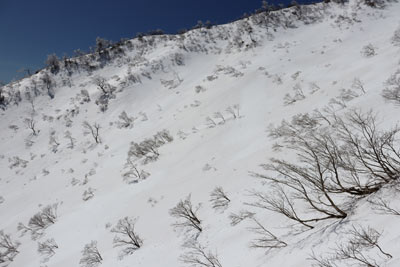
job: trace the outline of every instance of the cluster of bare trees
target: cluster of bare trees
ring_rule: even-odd
[[[35,240],[43,235],[46,228],[47,228],[56,222],[57,216],[57,208],[58,204],[52,204],[54,205],[49,205],[45,207],[39,212],[32,216],[29,221],[27,226],[22,223],[18,223],[18,231],[21,231],[23,235],[24,234],[29,231],[31,234],[32,239]]]
[[[384,185],[398,179],[400,175],[400,159],[398,135],[400,128],[396,127],[386,130],[380,130],[376,116],[371,112],[362,112],[353,110],[344,117],[340,117],[333,113],[324,114],[317,112],[312,115],[302,114],[294,117],[291,122],[283,121],[281,125],[270,130],[270,136],[281,141],[276,147],[286,149],[297,155],[299,164],[283,159],[271,158],[270,163],[261,165],[266,173],[252,173],[257,177],[270,182],[273,192],[254,191],[253,195],[256,200],[253,205],[257,207],[274,211],[284,215],[288,218],[309,228],[313,228],[316,222],[329,219],[341,219],[346,217],[354,201],[358,198],[366,196],[378,191]],[[308,209],[301,208],[302,204]]]
[[[213,128],[217,126],[217,125],[221,125],[225,124],[228,119],[225,117],[228,115],[225,115],[221,112],[217,111],[219,112],[214,112],[213,116],[207,116],[206,118],[206,122],[209,128]],[[238,119],[241,117],[240,112],[240,105],[238,104],[234,104],[233,106],[229,106],[225,111],[231,116],[231,119]]]
[[[173,138],[167,130],[163,130],[156,133],[152,138],[148,138],[139,143],[131,142],[130,150],[128,152],[128,162],[134,158],[139,159],[143,159],[143,163],[145,164],[151,161],[157,160],[159,156],[158,148],[165,144],[173,141]]]

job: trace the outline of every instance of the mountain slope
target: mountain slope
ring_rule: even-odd
[[[187,251],[182,246],[188,235],[171,226],[177,221],[170,214],[170,209],[190,194],[193,205],[201,204],[198,213],[203,230],[196,240],[217,255],[222,266],[311,266],[310,256],[313,251],[322,255],[328,253],[343,237],[347,226],[361,224],[384,231],[378,243],[395,258],[387,260],[383,257],[376,259],[389,266],[399,266],[400,258],[395,254],[400,248],[398,222],[395,216],[376,214],[364,198],[356,202],[348,217],[339,222],[334,220],[318,223],[314,229],[293,234],[292,222],[281,215],[247,205],[252,201],[250,190],[268,188],[248,172],[261,172],[260,165],[277,154],[272,147],[275,141],[268,136],[267,129],[298,114],[330,106],[340,115],[353,108],[367,111],[372,108],[378,113],[383,129],[398,123],[398,105],[386,102],[381,95],[386,80],[399,68],[399,48],[392,43],[392,38],[399,25],[400,3],[387,3],[385,8],[372,8],[354,1],[345,4],[323,3],[312,6],[301,15],[294,8],[276,11],[276,16],[271,24],[261,24],[262,13],[230,24],[194,30],[179,36],[149,36],[129,41],[121,46],[122,52],[110,52],[112,59],[102,60],[106,52],[74,58],[81,65],[68,74],[64,66],[54,75],[48,69],[3,88],[7,105],[0,118],[3,128],[0,132],[0,194],[4,199],[0,206],[0,229],[21,243],[13,261],[0,262],[0,266],[78,266],[84,246],[95,239],[102,258],[101,266],[185,266],[178,258]],[[137,168],[150,174],[145,179],[123,178],[130,168],[126,164],[132,142],[139,143],[165,129],[174,139],[158,147],[159,159],[147,163],[133,158]],[[232,227],[229,215],[243,209],[253,211],[260,222],[287,243],[286,247],[269,251],[250,249],[249,244],[255,234],[248,229],[253,225],[250,219]],[[113,248],[114,233],[110,231],[125,216],[137,218],[135,229],[143,240],[143,246],[132,254],[118,259],[120,248]],[[19,222],[27,226],[30,218],[46,206],[57,203],[57,221],[44,229],[43,235],[32,241],[30,229],[23,237],[17,229]],[[211,192],[217,186],[222,186],[230,200],[228,208],[223,212],[214,211],[209,201]],[[46,263],[37,251],[38,243],[53,237],[59,247]],[[97,144],[83,124],[86,120],[91,125],[98,123],[101,142]],[[133,125],[124,128],[119,117],[124,110],[128,117],[134,117]],[[50,75],[54,99],[49,97],[43,76]],[[379,193],[393,197],[396,206],[395,195],[389,187]],[[353,97],[343,96],[342,89],[353,89]],[[355,77],[362,82],[365,93],[354,84]],[[283,152],[285,158],[295,160],[295,153]],[[30,121],[35,123],[36,136],[27,126]],[[67,130],[75,143],[71,149],[71,138],[64,138]],[[35,82],[40,93],[34,97]],[[105,85],[106,94],[98,89]]]

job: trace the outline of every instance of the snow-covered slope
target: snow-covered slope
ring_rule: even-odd
[[[293,8],[277,12],[277,16],[286,22],[264,25],[261,14],[236,22],[207,29],[202,28],[177,36],[149,36],[129,41],[120,47],[124,50],[103,66],[87,71],[88,65],[100,61],[85,55],[75,60],[90,62],[86,66],[77,68],[68,75],[64,67],[56,74],[48,74],[53,82],[54,98],[50,98],[42,78],[48,70],[6,86],[3,93],[9,103],[0,116],[0,197],[0,228],[21,244],[12,261],[0,262],[0,266],[23,267],[51,266],[64,267],[79,266],[84,246],[95,240],[102,258],[101,266],[125,266],[168,267],[185,266],[180,257],[189,251],[181,246],[190,236],[172,225],[178,220],[170,215],[170,210],[189,195],[198,215],[203,229],[196,240],[218,258],[223,267],[278,266],[310,266],[316,262],[309,260],[313,251],[321,255],[331,252],[350,225],[361,225],[383,231],[379,241],[380,246],[394,257],[390,259],[377,255],[377,262],[391,267],[400,266],[400,232],[398,228],[400,216],[376,214],[365,199],[358,200],[346,219],[320,222],[311,230],[293,233],[293,223],[280,214],[250,206],[252,190],[267,188],[248,172],[262,172],[259,166],[275,155],[272,147],[275,141],[268,136],[267,128],[295,115],[330,106],[340,114],[351,108],[373,109],[387,127],[399,121],[399,107],[383,99],[381,95],[386,80],[400,68],[400,49],[392,40],[400,24],[400,3],[387,3],[385,8],[374,8],[352,1],[346,4],[322,3],[314,6],[302,15]],[[168,130],[174,141],[158,146],[159,159],[147,162],[130,157],[138,170],[146,172],[146,179],[123,178],[130,168],[126,164],[132,142],[139,143],[163,130]],[[252,219],[232,226],[230,215],[242,210],[253,211],[258,221],[287,243],[286,247],[269,250],[248,248],[255,236]],[[113,227],[124,217],[136,218],[135,230],[143,240],[143,244],[136,252],[119,259],[120,247],[113,247]],[[16,230],[20,222],[27,226],[31,217],[48,205],[57,204],[57,219],[39,236],[32,238],[31,231]],[[225,211],[216,211],[210,202],[210,194],[216,186],[221,186],[231,201]],[[58,243],[54,255],[47,260],[38,253],[38,243],[52,238]],[[98,100],[102,93],[95,84],[105,78],[108,104],[102,112]],[[101,142],[97,144],[83,124],[86,120],[91,125],[98,124]],[[133,125],[124,128],[119,117],[124,110],[128,117],[134,117]],[[398,206],[398,197],[388,189],[380,194],[393,194],[393,206]],[[339,97],[344,94],[342,89],[352,89],[353,97]],[[91,101],[85,102],[82,90],[87,90]],[[29,122],[34,123],[36,136],[28,126]],[[355,82],[355,78],[362,83],[365,94]],[[295,159],[294,155],[286,153],[285,157]],[[38,96],[33,92],[36,84]]]

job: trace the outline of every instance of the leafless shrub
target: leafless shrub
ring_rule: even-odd
[[[38,248],[37,250],[40,255],[44,256],[42,262],[47,262],[51,257],[55,255],[56,252],[55,252],[58,247],[58,246],[54,239],[52,238],[53,239],[48,239],[43,242],[38,242]]]
[[[0,204],[4,203],[5,200],[3,196],[0,196]]]
[[[56,85],[56,83],[52,77],[46,72],[44,74],[40,79],[44,86],[47,90],[47,93],[50,98],[53,99],[55,95],[54,88]]]
[[[93,189],[89,187],[87,190],[85,190],[82,196],[82,200],[87,201],[93,198],[94,196],[94,189]]]
[[[191,201],[191,195],[189,194],[185,200],[180,200],[176,206],[169,211],[170,215],[178,220],[177,222],[173,224],[175,228],[180,228],[187,232],[196,231],[198,235],[202,230],[201,221],[196,214],[201,205],[199,205],[195,208],[194,208]]]
[[[221,120],[220,124],[225,124],[226,121],[222,113],[220,112],[215,112],[214,114],[214,118],[219,119]]]
[[[128,158],[126,163],[125,166],[125,168],[129,169],[123,174],[124,181],[125,181],[130,184],[132,183],[136,183],[147,178],[151,174],[143,170],[139,170],[137,166],[132,160]]]
[[[82,89],[80,92],[81,101],[79,102],[82,104],[87,103],[91,101],[89,92],[85,89]]]
[[[395,31],[391,40],[392,44],[396,46],[400,46],[400,27],[398,27]]]
[[[317,266],[324,267],[336,267],[338,262],[344,264],[347,266],[351,266],[355,265],[359,266],[378,267],[382,265],[374,258],[379,257],[380,261],[384,261],[392,258],[392,255],[384,251],[378,243],[381,233],[372,228],[354,227],[346,233],[349,236],[345,243],[338,244],[332,253],[326,257],[319,257],[314,254],[310,258],[317,263]],[[370,255],[374,253],[374,257]]]
[[[355,98],[359,97],[359,95],[354,91],[350,89],[341,89],[340,92],[339,96],[336,97],[331,99],[329,103],[332,105],[337,105],[341,107],[341,108],[345,108],[347,107],[347,103]]]
[[[294,103],[302,100],[305,99],[305,95],[300,85],[298,84],[296,84],[293,89],[295,93],[293,96],[291,94],[287,93],[284,98],[284,105],[289,105],[294,104]]]
[[[231,106],[226,109],[227,112],[232,115],[234,119],[240,118],[240,105],[238,104],[234,104],[236,105]]]
[[[245,210],[240,210],[238,214],[232,213],[229,216],[229,217],[231,221],[231,225],[234,226],[238,224],[244,220],[252,218],[255,214],[255,213]]]
[[[19,242],[15,241],[12,240],[10,235],[6,234],[5,234],[3,230],[0,230],[0,264],[4,264],[4,266],[8,266],[9,263],[13,261],[17,254],[19,253],[18,248],[20,244]]]
[[[9,163],[10,163],[9,168],[11,169],[19,167],[22,168],[26,168],[29,162],[26,160],[19,158],[21,157],[15,156],[13,157],[8,159]]]
[[[83,250],[81,252],[82,256],[79,263],[84,267],[96,267],[100,265],[102,263],[103,259],[100,253],[97,248],[97,241],[91,241],[91,243],[85,245]]]
[[[364,83],[358,78],[354,78],[352,85],[352,88],[356,90],[361,91],[364,95],[366,92],[364,87]]]
[[[212,253],[211,251],[207,251],[205,247],[196,242],[197,241],[190,240],[184,244],[184,248],[188,250],[182,256],[181,254],[180,261],[181,261],[186,264],[193,267],[222,267],[222,265],[219,260],[216,254]]]
[[[49,139],[49,144],[51,149],[55,154],[57,151],[58,147],[60,144],[57,139],[56,133],[57,132],[53,129],[50,130]]]
[[[71,132],[67,130],[64,134],[64,138],[68,139],[69,141],[68,146],[66,146],[70,149],[73,149],[75,145],[75,141],[76,139],[72,137],[72,133]]]
[[[115,247],[121,247],[124,249],[120,252],[120,256],[123,257],[131,254],[137,250],[143,245],[143,241],[135,231],[135,226],[137,219],[133,219],[126,217],[119,220],[116,226],[110,230],[112,231],[110,232],[118,234],[114,238],[113,242]]]
[[[202,86],[199,85],[195,87],[195,91],[196,93],[205,92],[206,90],[207,89]]]
[[[256,225],[248,229],[257,235],[257,237],[251,241],[250,246],[250,248],[263,249],[267,251],[271,249],[278,248],[282,248],[287,246],[287,243],[284,242],[277,237],[271,232],[264,227],[258,220],[253,217],[252,219],[255,224]]]
[[[217,124],[211,117],[207,116],[206,118],[206,122],[209,128],[212,128],[217,126]]]
[[[135,118],[133,117],[129,117],[125,111],[124,111],[119,115],[118,127],[121,128],[132,128]]]
[[[82,127],[83,125],[85,132],[83,133],[87,134],[91,134],[93,138],[96,143],[97,144],[101,143],[101,138],[100,140],[99,132],[100,128],[101,128],[99,124],[95,123],[92,126],[89,122],[85,121],[82,123]]]
[[[23,235],[24,234],[29,231],[31,234],[32,239],[35,240],[40,237],[44,234],[44,230],[56,222],[57,216],[57,208],[58,204],[52,204],[54,205],[49,205],[45,207],[39,212],[37,213],[32,217],[30,219],[27,226],[21,223],[18,224],[18,231],[21,231]]]
[[[386,88],[382,91],[382,95],[385,100],[393,102],[397,104],[400,104],[400,70],[398,70],[393,74],[392,74],[386,82]]]
[[[376,47],[375,47],[371,44],[367,44],[369,45],[366,45],[362,48],[361,53],[364,57],[368,57],[366,58],[372,57],[376,55]]]
[[[271,129],[270,136],[281,140],[283,145],[289,150],[295,152],[301,165],[292,163],[285,160],[272,158],[268,164],[263,164],[262,168],[268,172],[267,174],[252,173],[257,177],[271,182],[273,194],[255,190],[252,195],[256,198],[254,206],[278,212],[303,225],[312,228],[314,223],[322,220],[346,218],[350,204],[357,198],[366,196],[377,191],[384,185],[399,178],[400,170],[400,155],[398,151],[399,140],[397,138],[400,128],[396,127],[390,130],[384,131],[379,130],[376,117],[371,112],[363,113],[356,111],[352,111],[344,118],[331,114],[324,118],[330,120],[330,125],[326,126],[322,125],[323,121],[307,116],[293,119],[291,123],[283,122],[279,127]],[[308,207],[308,212],[304,211],[297,206],[302,203]]]
[[[214,188],[210,195],[210,201],[214,209],[223,211],[224,210],[227,208],[230,202],[230,200],[227,195],[224,191],[222,187],[219,186]]]

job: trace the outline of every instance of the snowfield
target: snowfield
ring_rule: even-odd
[[[254,191],[274,192],[273,185],[252,173],[266,173],[260,165],[268,163],[271,156],[296,163],[297,153],[284,147],[278,152],[273,146],[278,141],[268,134],[269,129],[296,115],[331,109],[340,117],[354,110],[376,113],[379,130],[389,129],[399,123],[399,101],[386,101],[381,92],[388,87],[388,79],[400,69],[400,2],[387,2],[383,8],[370,7],[359,1],[352,0],[346,4],[324,3],[274,12],[281,22],[263,22],[261,14],[225,25],[196,29],[181,35],[146,36],[127,41],[118,47],[70,59],[79,63],[67,69],[62,60],[58,70],[45,69],[34,75],[3,87],[3,109],[0,114],[0,230],[10,236],[16,250],[0,245],[0,266],[20,267],[125,266],[161,267],[194,266],[218,267],[295,266],[400,266],[400,216],[379,210],[371,201],[382,199],[394,210],[400,211],[399,190],[395,181],[366,196],[354,198],[347,206],[345,218],[324,220],[313,223],[312,230],[272,210],[255,207]],[[338,254],[337,247],[346,245],[352,229],[370,229],[370,235],[379,236],[379,247],[371,245],[354,252],[356,256],[364,255],[367,263],[352,259],[343,259],[330,265],[322,265],[311,259],[313,254],[323,258]],[[124,237],[114,231],[119,219],[130,217],[142,242],[141,247],[122,256],[123,246],[116,246],[115,236]],[[181,220],[171,215],[171,210],[190,195],[193,210],[200,221],[201,232],[173,226]],[[273,248],[251,248],[251,242],[257,239],[257,221],[277,238],[269,242],[281,246]],[[48,206],[55,220],[35,230],[29,220]],[[93,262],[82,262],[84,246],[96,240],[101,259]],[[228,199],[222,209],[213,209],[210,194],[217,187],[222,187]],[[211,261],[205,264],[188,262],[188,257],[203,259],[190,248],[190,241],[201,247]],[[139,157],[132,149],[132,142],[139,144],[145,140],[154,150]],[[53,239],[55,244],[49,251],[38,253],[38,244]],[[232,223],[232,214],[238,215],[243,210],[252,214],[236,224]],[[298,210],[308,210],[299,202]],[[97,143],[95,126],[99,126]]]

